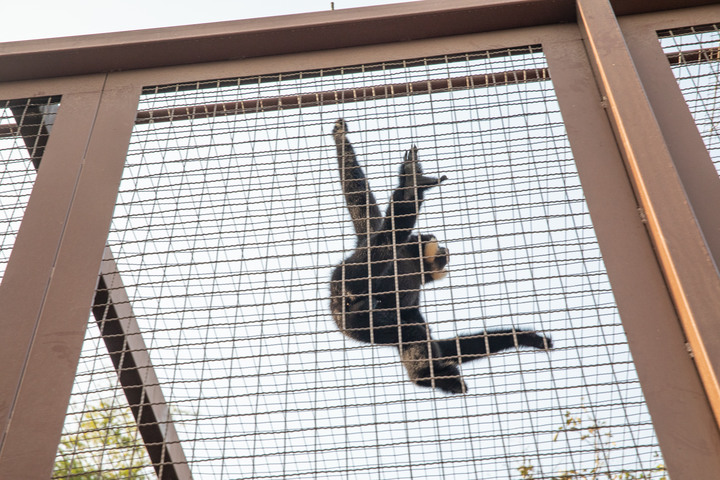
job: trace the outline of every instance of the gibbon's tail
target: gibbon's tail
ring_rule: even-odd
[[[531,331],[506,329],[495,329],[472,335],[464,335],[456,338],[434,341],[440,348],[443,358],[451,359],[459,363],[463,363],[481,358],[488,355],[516,347],[524,346],[539,349],[552,349],[552,341],[550,337],[543,336]]]

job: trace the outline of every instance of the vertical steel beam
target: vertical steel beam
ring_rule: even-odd
[[[686,349],[684,335],[646,228],[638,212],[637,203],[610,124],[601,104],[601,100],[582,41],[559,39],[556,43],[544,43],[543,47],[590,213],[637,372],[666,465],[673,479],[701,479],[709,472],[720,472],[720,434],[696,368]]]
[[[92,310],[112,361],[117,370],[119,379],[149,456],[159,478],[163,480],[190,480],[192,476],[159,382],[149,356],[111,250],[106,246],[103,256],[103,260]],[[23,138],[35,168],[39,168],[50,133],[49,128],[58,109],[52,107],[51,117],[35,105],[28,105],[28,101],[24,100],[10,104],[18,126],[17,133]]]
[[[43,158],[43,166],[40,170],[0,290],[0,331],[13,332],[0,338],[0,360],[5,372],[0,378],[0,429],[0,478],[48,478],[51,473],[87,324],[88,306],[92,300],[136,111],[140,88],[112,86],[101,77],[89,92],[65,95]]]
[[[17,400],[18,390],[21,386],[46,294],[49,279],[53,270],[64,229],[65,219],[72,202],[73,192],[81,167],[87,143],[97,109],[103,78],[98,78],[88,84],[88,93],[66,96],[56,124],[56,135],[50,142],[46,154],[46,167],[38,175],[21,224],[0,288],[0,330],[3,334],[0,338],[0,363],[3,367],[3,373],[0,377],[0,462],[4,457],[5,445]]]
[[[720,265],[720,216],[717,209],[720,204],[720,179],[714,166],[668,61],[668,58],[663,51],[655,29],[647,27],[640,22],[619,22],[622,29],[636,68],[678,173],[716,265]],[[720,11],[720,6],[716,6],[716,10]]]
[[[190,480],[192,476],[157,377],[153,367],[111,250],[106,246],[92,310],[112,361],[118,372],[119,379],[158,477],[164,480]],[[49,128],[57,112],[56,108],[49,109],[52,117],[42,111],[39,106],[31,104],[26,100],[10,103],[18,127],[13,131],[22,137],[35,168],[39,168],[50,133]]]
[[[720,420],[720,276],[688,198],[659,125],[645,92],[610,4],[607,0],[578,0],[578,20],[598,83],[606,99],[608,114],[615,130],[636,195],[642,209],[666,281],[693,353],[698,370],[715,417],[716,426]]]

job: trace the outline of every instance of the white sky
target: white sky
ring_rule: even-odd
[[[328,10],[332,7],[330,0],[122,0],[37,0],[33,1],[2,1],[2,15],[5,20],[0,27],[0,43],[14,41],[142,29],[243,19]],[[334,0],[335,9],[341,9],[395,3],[402,0]]]

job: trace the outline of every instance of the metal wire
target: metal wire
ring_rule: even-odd
[[[175,427],[194,478],[386,478],[555,478],[563,473],[580,478],[591,471],[617,478],[625,472],[655,478],[662,461],[592,227],[543,54],[535,47],[289,74],[157,87],[144,91],[108,242],[172,418],[162,421]],[[552,336],[556,347],[549,353],[515,349],[461,367],[470,392],[454,397],[409,383],[395,349],[357,343],[341,335],[329,315],[329,280],[332,269],[354,248],[355,235],[345,209],[330,132],[340,116],[351,126],[350,137],[379,202],[388,202],[404,150],[417,144],[426,173],[447,175],[451,180],[429,194],[416,229],[434,234],[451,251],[449,278],[423,288],[422,309],[438,339],[498,326],[532,328]],[[82,424],[98,407],[114,416],[128,441],[121,446],[85,447],[78,445],[63,458],[101,454],[97,472],[119,473],[102,448],[131,452],[122,464],[139,465],[139,475],[153,476],[152,460],[137,454],[144,440],[131,431],[127,402],[98,330],[91,326],[87,334],[63,439],[95,432],[110,439],[111,427]],[[381,86],[431,84],[425,92]],[[333,100],[317,92],[344,92]],[[465,84],[436,80],[470,78]],[[479,76],[493,79],[478,87]]]
[[[670,56],[673,71],[714,164],[720,174],[720,116],[718,106],[720,99],[720,25],[712,24],[658,32],[664,52]]]
[[[2,279],[36,176],[34,163],[39,162],[51,128],[50,119],[58,104],[59,98],[44,97],[31,99],[0,101],[0,282]]]

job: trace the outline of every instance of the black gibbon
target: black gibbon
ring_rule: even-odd
[[[353,339],[373,344],[395,346],[412,382],[418,385],[436,388],[452,393],[465,393],[466,387],[459,370],[459,364],[518,346],[525,346],[539,349],[552,348],[551,339],[532,332],[516,329],[499,329],[442,340],[432,339],[428,325],[420,311],[420,289],[423,284],[443,278],[446,274],[445,268],[450,254],[431,234],[416,235],[412,233],[426,190],[441,184],[447,177],[434,178],[423,175],[415,146],[406,152],[399,174],[399,185],[394,191],[385,215],[382,215],[362,169],[358,164],[354,150],[347,138],[347,123],[339,118],[333,130],[342,187],[357,238],[357,245],[353,253],[334,269],[331,280],[331,314],[342,333]]]

